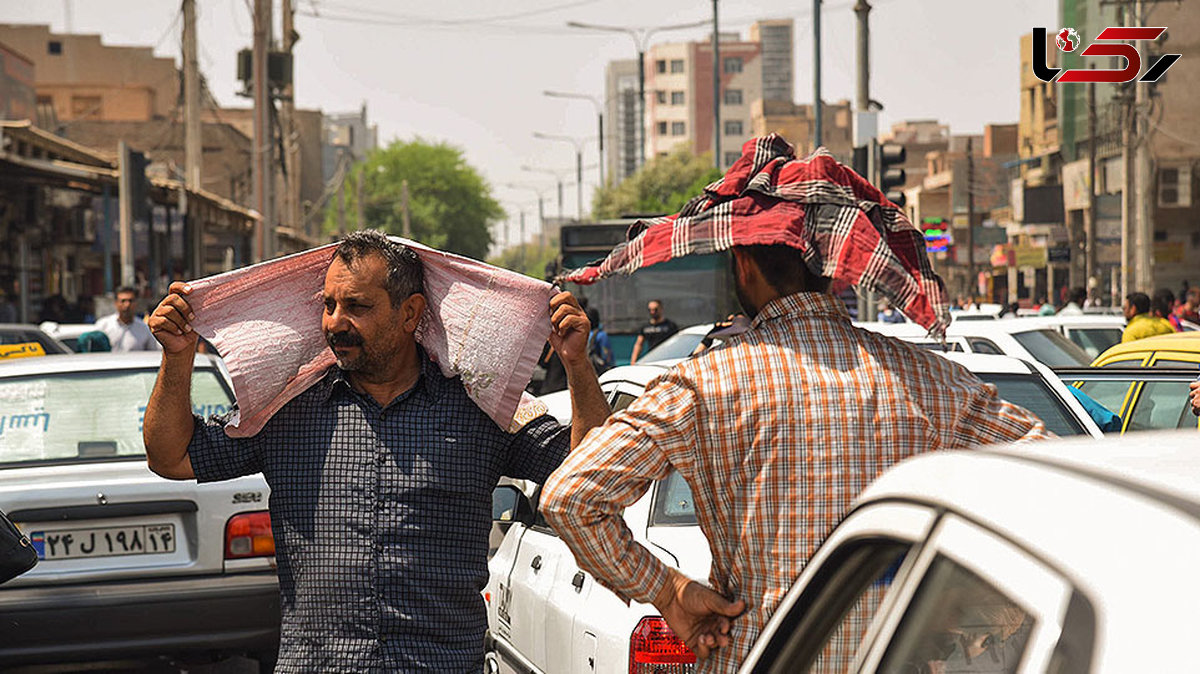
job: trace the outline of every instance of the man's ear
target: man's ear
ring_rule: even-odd
[[[414,333],[418,327],[426,307],[426,299],[422,293],[414,293],[403,301],[400,308],[401,314],[401,326],[404,331],[410,333]]]
[[[732,268],[734,276],[738,283],[743,287],[747,287],[749,283],[751,274],[751,265],[753,265],[753,270],[757,272],[757,266],[752,257],[743,250],[736,246],[730,248],[730,253],[732,257]]]

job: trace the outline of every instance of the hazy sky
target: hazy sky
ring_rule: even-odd
[[[534,192],[507,188],[504,183],[525,183],[547,188],[547,214],[554,214],[553,177],[520,171],[522,163],[573,171],[575,150],[567,143],[533,139],[533,131],[582,137],[595,134],[596,116],[591,102],[544,98],[544,89],[578,92],[603,97],[606,62],[636,56],[634,41],[624,34],[591,33],[565,27],[567,21],[646,27],[711,19],[713,3],[700,0],[444,0],[437,2],[370,0],[294,0],[298,9],[295,71],[298,106],[334,112],[355,110],[365,100],[370,119],[379,125],[381,143],[412,136],[448,141],[465,149],[469,162],[483,173],[510,214],[521,208],[537,213]],[[904,119],[935,118],[950,124],[954,133],[979,132],[986,122],[1016,122],[1019,102],[1019,36],[1035,26],[1057,27],[1057,0],[871,0],[871,96],[885,105],[880,128]],[[54,30],[64,31],[69,13],[72,32],[101,34],[108,45],[154,45],[158,55],[179,58],[181,5],[176,0],[2,0],[0,23],[49,23]],[[216,97],[227,106],[247,106],[248,100],[237,97],[235,53],[251,43],[251,0],[198,0],[200,64]],[[812,102],[812,0],[720,0],[720,29],[745,34],[754,19],[794,18],[797,102]],[[854,0],[826,0],[822,12],[823,100],[854,98]],[[657,34],[653,43],[704,39],[709,30],[698,28]],[[585,173],[585,210],[598,177],[594,169]],[[585,164],[597,163],[595,143],[585,145]],[[566,214],[574,215],[574,192],[567,190]]]

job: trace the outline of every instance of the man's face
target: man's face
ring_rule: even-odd
[[[393,307],[384,285],[387,271],[384,259],[380,255],[370,254],[355,261],[352,268],[335,257],[327,271],[323,293],[325,311],[322,317],[322,329],[341,369],[370,375],[380,372],[413,341],[412,333],[402,329],[401,307]]]
[[[1127,300],[1123,300],[1122,309],[1124,317],[1128,320],[1137,314],[1132,304]]]
[[[124,293],[118,293],[115,302],[115,306],[119,317],[122,321],[127,323],[132,320],[134,313],[134,308],[135,294],[126,292]]]
[[[1187,297],[1187,306],[1193,310],[1200,308],[1200,292],[1189,290]]]
[[[735,294],[742,309],[744,314],[752,320],[757,316],[759,309],[750,299],[748,294],[743,285],[743,277],[749,272],[741,267],[742,263],[741,258],[737,252],[731,251],[728,259],[731,271],[734,281]]]
[[[650,318],[654,322],[660,321],[662,317],[662,308],[660,303],[652,301],[653,302],[648,303],[648,310]]]

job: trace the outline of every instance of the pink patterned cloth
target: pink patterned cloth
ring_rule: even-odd
[[[319,380],[335,361],[321,330],[323,284],[336,244],[329,245],[192,282],[193,293],[187,298],[196,316],[191,326],[221,353],[232,379],[239,410],[225,429],[230,437],[252,437],[286,403]],[[460,376],[471,399],[501,427],[512,430],[541,410],[524,392],[550,330],[549,302],[555,289],[547,283],[460,256],[438,251],[409,240],[391,237],[416,251],[424,266],[427,309],[415,336],[447,377]]]

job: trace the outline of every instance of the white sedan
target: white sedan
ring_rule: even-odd
[[[208,662],[215,656],[251,655],[269,664],[278,648],[280,609],[266,481],[259,475],[210,484],[165,480],[146,468],[141,425],[161,356],[146,352],[126,354],[74,354],[0,362],[0,506],[32,542],[40,559],[34,568],[0,587],[0,614],[3,624],[0,652],[2,666],[78,662],[133,661],[162,655]],[[193,409],[203,415],[227,411],[234,400],[227,377],[215,357],[197,355],[191,393]]]
[[[946,332],[946,345],[949,350],[973,353],[1011,356],[1041,363],[1050,367],[1087,367],[1093,359],[1086,350],[1067,338],[1056,326],[1046,323],[1046,316],[1008,319],[969,321],[953,320]],[[926,329],[914,323],[896,324],[869,322],[855,324],[859,327],[931,348],[940,348],[940,342],[928,337]]]
[[[1194,671],[1189,645],[1200,630],[1200,583],[1196,581],[1195,562],[1200,555],[1200,462],[1195,461],[1196,431],[1133,434],[1104,440],[1076,439],[917,456],[892,467],[861,494],[850,512],[816,552],[777,609],[739,670],[744,674],[799,672],[1034,672],[1101,673]]]
[[[583,674],[626,674],[630,672],[692,672],[694,657],[669,629],[651,604],[625,604],[579,569],[570,550],[536,512],[536,485],[498,487],[493,510],[507,532],[489,563],[489,579],[485,593],[488,611],[487,663],[489,672],[563,672]],[[707,579],[711,560],[708,542],[698,526],[690,489],[679,473],[672,472],[625,512],[625,520],[637,541],[692,578]],[[1044,367],[1007,357],[952,353],[943,355],[965,366],[982,379],[996,385],[1001,396],[1038,414],[1056,434],[1101,437],[1102,433],[1061,381]],[[640,396],[648,384],[676,361],[613,368],[600,378],[614,412],[625,408]],[[541,397],[563,424],[570,421],[570,395],[564,391]]]

